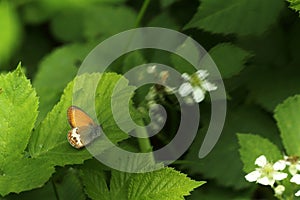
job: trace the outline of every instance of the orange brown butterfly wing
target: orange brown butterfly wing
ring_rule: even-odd
[[[75,106],[70,106],[67,111],[67,115],[69,123],[73,128],[78,127],[90,125],[95,125],[94,121],[90,118],[88,114],[86,113],[81,109]]]

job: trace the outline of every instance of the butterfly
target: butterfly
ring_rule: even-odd
[[[91,117],[85,112],[83,110],[76,106],[70,106],[67,111],[67,115],[68,121],[70,125],[72,128],[68,133],[67,138],[70,144],[74,147],[78,149],[79,149],[89,144],[95,139],[100,136],[101,131],[101,127],[95,123]]]

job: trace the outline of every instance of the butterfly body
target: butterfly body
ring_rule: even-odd
[[[67,139],[72,146],[79,149],[89,144],[100,135],[101,131],[101,127],[95,123],[94,122],[88,114],[86,113],[81,109],[75,106],[70,106],[67,112],[67,114],[69,123],[72,128],[68,133]]]

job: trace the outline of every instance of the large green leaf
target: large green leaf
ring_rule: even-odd
[[[5,161],[9,156],[13,155],[21,157],[26,147],[30,137],[36,119],[38,114],[38,99],[35,91],[32,87],[30,83],[26,78],[21,69],[20,65],[13,73],[9,73],[5,75],[0,75],[0,89],[1,87],[0,96],[0,124],[1,134],[0,149],[1,163],[5,163]]]
[[[20,64],[14,72],[4,75],[0,75],[0,127],[1,131],[0,152],[0,194],[5,195],[11,192],[19,192],[42,186],[47,181],[54,169],[47,161],[36,159],[28,158],[28,154],[25,150],[37,117],[38,99],[35,91],[31,86],[30,82],[26,78],[21,69]]]
[[[189,195],[194,188],[198,187],[204,183],[204,182],[192,180],[185,175],[171,168],[164,168],[160,170],[151,172],[135,174],[126,173],[112,170],[110,189],[109,191],[107,186],[105,174],[100,170],[95,168],[93,169],[85,167],[83,170],[83,180],[88,196],[93,199],[114,199],[131,200],[138,199],[136,200],[145,199],[159,199],[163,200],[174,199],[184,199],[183,195],[184,196]]]
[[[240,35],[246,35],[253,34],[257,35],[262,33],[267,30],[270,25],[276,22],[276,20],[280,13],[284,5],[284,1],[280,0],[231,0],[224,1],[212,0],[202,0],[197,12],[190,22],[184,28],[197,28],[212,32],[213,33],[220,33],[227,34],[234,33]]]
[[[283,143],[288,155],[300,155],[300,147],[298,142],[300,139],[300,126],[299,122],[300,118],[299,112],[300,114],[300,97],[298,94],[297,96],[291,97],[286,100],[281,104],[277,106],[275,112],[275,116],[278,126],[280,130],[281,136]]]
[[[243,161],[244,165],[244,171],[248,173],[254,170],[256,166],[254,165],[255,161],[259,156],[264,155],[265,155],[268,161],[271,162],[275,162],[281,159],[282,159],[282,154],[281,152],[276,145],[273,144],[270,140],[263,138],[258,135],[248,134],[238,134],[238,138],[240,146],[240,150],[241,160]]]
[[[114,88],[117,82],[122,76],[112,73],[102,75],[98,73],[94,73],[92,74],[85,74],[76,77],[74,81],[69,84],[64,91],[60,101],[47,116],[34,133],[31,138],[29,145],[29,150],[32,157],[44,158],[56,165],[62,165],[80,163],[92,156],[86,149],[79,150],[75,149],[69,145],[66,137],[69,130],[71,129],[67,121],[66,112],[69,106],[73,104],[82,108],[96,120],[95,116],[92,116],[91,103],[95,102],[96,107],[95,110],[98,115],[98,121],[105,133],[113,143],[126,139],[128,135],[119,129],[115,121],[111,108],[111,99]],[[122,92],[118,98],[123,99],[128,99],[133,93],[134,87],[127,86],[128,82],[122,84]],[[101,151],[109,147],[103,140],[99,140],[96,147],[100,147]],[[95,99],[90,99],[90,94],[93,93],[93,88],[97,88],[95,95]],[[121,115],[126,110],[125,106],[115,114]],[[132,114],[136,117],[136,112]],[[120,123],[126,123],[126,120]]]

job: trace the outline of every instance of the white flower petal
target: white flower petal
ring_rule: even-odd
[[[250,173],[245,176],[245,179],[250,182],[252,182],[257,181],[257,180],[261,175],[262,174],[258,171],[254,171]]]
[[[190,94],[193,90],[193,89],[190,83],[184,83],[179,87],[178,91],[180,95],[180,96],[184,97]]]
[[[300,190],[298,190],[295,194],[295,196],[298,196],[296,197],[300,196]]]
[[[263,185],[272,185],[276,182],[275,181],[274,179],[270,179],[267,177],[263,177],[261,178],[260,178],[256,181],[259,183]]]
[[[201,86],[207,91],[212,91],[217,89],[217,86],[215,84],[211,83],[210,82],[205,80],[205,81],[202,82]]]
[[[183,97],[185,98],[183,99],[185,103],[185,104],[189,105],[193,105],[195,102],[191,96],[185,96],[187,97]]]
[[[147,73],[151,74],[156,72],[156,67],[158,66],[154,65],[152,66],[148,66],[147,69]]]
[[[189,81],[190,80],[190,76],[186,73],[184,73],[180,76],[186,81]]]
[[[262,167],[263,167],[267,164],[267,160],[265,156],[263,155],[259,156],[255,161],[255,165]]]
[[[278,195],[282,195],[285,190],[285,187],[282,185],[278,185],[275,189],[274,187],[275,194]]]
[[[296,168],[299,172],[300,170],[300,164],[298,162],[296,165]]]
[[[196,73],[199,79],[204,80],[209,74],[207,70],[198,70]]]
[[[273,166],[273,169],[276,170],[284,170],[286,166],[286,164],[284,160],[280,160],[276,162],[275,162]]]
[[[291,182],[295,183],[299,185],[300,183],[300,174],[297,174],[293,176],[290,180],[290,182]]]
[[[276,172],[276,170],[273,174],[273,178],[276,180],[281,180],[285,179],[288,175],[287,173],[280,172]]]
[[[290,164],[288,171],[289,169],[290,174],[293,175],[297,174],[298,168],[297,170],[297,166],[292,164],[291,166]]]
[[[202,101],[203,101],[204,97],[205,97],[204,92],[200,87],[195,87],[193,91],[193,96],[194,100],[198,103]]]

